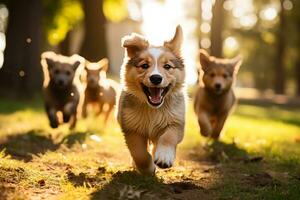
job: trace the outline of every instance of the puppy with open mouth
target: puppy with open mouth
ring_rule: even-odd
[[[125,49],[125,56],[123,64],[121,68],[121,77],[122,91],[118,100],[118,121],[124,134],[127,145],[132,156],[135,168],[142,174],[154,174],[156,165],[161,168],[168,168],[173,165],[175,158],[177,144],[183,139],[185,120],[185,91],[184,87],[185,79],[185,72],[183,60],[181,57],[181,47],[183,36],[181,27],[177,26],[174,37],[169,41],[164,42],[163,46],[153,46],[142,36],[134,33],[123,38],[122,45]],[[149,154],[149,143],[153,144],[152,152]]]

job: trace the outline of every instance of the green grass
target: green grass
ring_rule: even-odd
[[[50,128],[41,101],[21,102],[6,100],[0,100],[0,199],[86,199],[254,199],[299,199],[300,195],[300,109],[286,109],[278,107],[265,107],[245,105],[238,105],[233,115],[228,120],[219,143],[200,137],[199,128],[190,102],[188,108],[185,138],[178,148],[176,165],[172,168],[167,170],[158,170],[155,177],[144,177],[133,171],[130,165],[131,160],[120,129],[115,120],[111,119],[108,126],[104,127],[102,117],[98,118],[91,117],[85,120],[79,120],[76,130],[69,132],[67,124],[54,130]]]

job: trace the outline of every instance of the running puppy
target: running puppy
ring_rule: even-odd
[[[236,101],[234,93],[232,87],[234,81],[236,77],[237,72],[242,62],[241,58],[237,57],[232,59],[222,59],[209,56],[205,50],[200,50],[200,62],[202,70],[204,73],[202,78],[204,85],[199,87],[196,92],[194,104],[194,109],[196,114],[198,118],[198,122],[200,127],[201,134],[206,137],[210,137],[214,139],[218,139],[223,128],[225,122],[232,108]]]
[[[177,144],[182,140],[184,132],[185,118],[185,92],[184,88],[185,76],[185,70],[183,61],[180,53],[183,36],[181,27],[177,26],[175,36],[169,41],[164,42],[163,46],[151,46],[146,39],[140,35],[134,33],[122,38],[122,45],[125,49],[125,56],[123,64],[121,68],[121,77],[122,91],[118,100],[118,121],[124,134],[126,142],[134,162],[134,165],[139,172],[143,174],[154,174],[155,170],[155,164],[162,168],[168,168],[173,165],[175,158]],[[153,144],[152,155],[148,152],[148,145],[150,141]]]
[[[58,116],[58,112],[61,112],[63,116],[63,122],[65,123],[70,122],[70,129],[74,128],[76,124],[77,118],[77,111],[79,102],[80,102],[79,67],[83,61],[81,57],[77,55],[75,55],[68,57],[56,54],[53,52],[44,52],[41,56],[41,63],[43,67],[44,76],[43,93],[46,111],[52,128],[57,128],[60,123]]]
[[[106,73],[108,69],[108,59],[105,58],[96,63],[92,63],[86,60],[85,65],[85,72],[84,79],[86,83],[85,96],[82,110],[82,114],[85,119],[87,116],[87,109],[88,105],[94,105],[97,109],[97,115],[101,114],[106,103],[108,105],[108,109],[105,114],[104,122],[106,123],[109,117],[111,112],[115,105],[116,101],[116,96],[118,89],[118,83],[113,80],[106,78]]]

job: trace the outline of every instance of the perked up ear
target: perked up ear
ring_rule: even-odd
[[[103,71],[107,72],[107,71],[109,67],[108,63],[109,65],[109,60],[106,58],[101,59],[97,64],[99,65],[101,71]]]
[[[176,28],[175,34],[173,38],[169,41],[164,42],[164,47],[168,48],[169,49],[178,54],[180,54],[181,47],[183,40],[183,33],[182,29],[180,25],[179,24]]]
[[[47,68],[49,69],[53,67],[55,63],[55,59],[57,56],[57,54],[51,51],[48,51],[41,54],[41,62],[42,66]]]
[[[77,54],[75,54],[71,56],[70,59],[70,60],[74,62],[73,63],[72,65],[75,72],[76,70],[80,65],[85,63],[85,59],[79,55]]]
[[[199,53],[200,59],[200,64],[203,71],[207,71],[209,67],[210,63],[211,65],[212,60],[211,56],[203,49],[200,49]]]
[[[79,66],[81,63],[78,61],[76,61],[73,65],[73,69],[76,70]]]
[[[143,37],[142,36],[135,33],[133,33],[130,35],[124,36],[121,41],[122,45],[126,50],[128,58],[129,57],[134,57],[137,52],[148,48],[149,46],[149,44],[147,40]]]
[[[230,59],[228,65],[229,63],[229,66],[233,69],[233,73],[237,74],[235,73],[237,73],[239,69],[242,64],[243,60],[241,55],[239,55],[234,58]]]
[[[50,58],[45,58],[48,68],[51,69],[54,65],[55,62],[53,62],[55,61]]]

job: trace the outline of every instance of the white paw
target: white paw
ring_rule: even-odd
[[[158,145],[156,149],[156,151],[154,157],[154,162],[158,167],[163,168],[168,168],[172,166],[174,162],[175,158],[175,147],[172,146]]]

